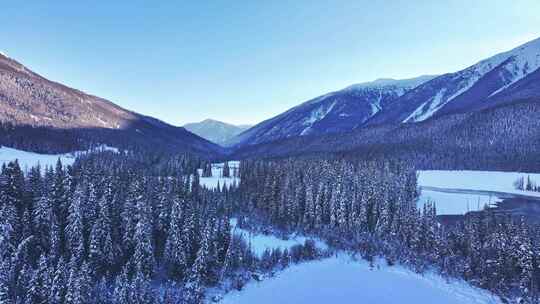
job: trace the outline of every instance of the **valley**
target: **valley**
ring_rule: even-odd
[[[348,1],[333,3],[301,0],[293,3],[181,2],[166,1],[149,7],[139,3],[33,4],[15,9],[17,3],[4,4],[0,13],[7,21],[1,32],[9,57],[0,51],[0,304],[211,304],[286,303],[304,304],[343,303],[540,304],[540,43],[535,2],[419,3]]]

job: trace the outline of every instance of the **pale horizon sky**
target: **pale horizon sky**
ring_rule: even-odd
[[[252,124],[265,120],[309,99],[357,83],[383,78],[409,78],[426,74],[439,74],[457,71],[495,54],[515,47],[540,36],[540,0],[516,1],[490,0],[467,1],[461,0],[435,1],[419,0],[371,1],[349,0],[325,1],[230,1],[220,0],[191,2],[163,1],[150,5],[145,1],[95,1],[88,3],[60,0],[55,2],[43,1],[10,2],[1,5],[0,18],[4,21],[0,30],[0,50],[40,74],[50,79],[107,99],[125,108],[178,125],[210,118],[236,124]]]

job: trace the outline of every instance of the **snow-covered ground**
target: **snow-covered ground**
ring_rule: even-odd
[[[200,185],[205,187],[209,189],[213,189],[217,187],[218,183],[221,187],[225,184],[230,185],[236,181],[237,185],[240,181],[239,177],[234,177],[235,173],[239,168],[240,161],[229,161],[228,163],[230,171],[230,177],[223,177],[222,174],[224,163],[216,163],[212,164],[212,177],[200,177]],[[200,176],[202,175],[203,169],[198,170]]]
[[[271,235],[259,234],[255,234],[249,231],[237,227],[237,219],[233,218],[230,221],[232,230],[234,234],[241,235],[246,239],[251,246],[252,251],[259,256],[263,254],[266,249],[289,249],[294,246],[300,244],[304,244],[306,240],[311,239],[304,236],[298,235],[291,235],[286,239],[281,239],[275,236]],[[316,239],[312,239],[315,243],[317,248],[324,250],[328,248],[325,242]]]
[[[419,199],[418,204],[421,208],[426,202],[434,202],[436,206],[437,214],[442,215],[463,214],[470,211],[478,211],[484,209],[484,205],[492,206],[497,202],[501,201],[500,197],[483,194],[463,193],[455,193],[427,190],[423,189]]]
[[[0,165],[17,159],[21,168],[24,170],[28,169],[39,164],[42,167],[55,166],[59,158],[63,165],[72,165],[77,156],[83,153],[87,153],[90,151],[75,151],[70,153],[60,154],[43,154],[25,151],[3,146],[0,149]],[[103,145],[91,150],[92,151],[109,151],[118,152],[118,149],[104,145]]]
[[[370,267],[369,263],[363,260],[357,261],[352,259],[346,254],[339,255],[319,261],[315,261],[294,265],[277,274],[275,278],[267,279],[260,282],[251,282],[241,291],[233,291],[225,295],[220,303],[227,304],[258,304],[275,303],[286,304],[351,303],[435,303],[439,304],[492,303],[502,303],[499,299],[488,292],[471,286],[464,281],[456,280],[447,280],[434,273],[417,274],[401,266],[387,266],[385,262],[381,260],[377,261],[374,267]]]
[[[514,183],[519,177],[529,177],[534,180],[540,181],[540,174],[535,174],[515,172],[475,171],[456,171],[435,170],[419,171],[418,185],[423,190],[418,203],[420,207],[427,201],[435,202],[438,214],[463,214],[469,211],[482,210],[485,204],[492,205],[506,197],[519,195],[540,198],[540,193],[538,192],[515,190]]]

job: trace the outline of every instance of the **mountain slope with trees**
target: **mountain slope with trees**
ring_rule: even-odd
[[[85,149],[93,145],[105,144],[116,147],[133,149],[138,147],[196,153],[202,155],[219,155],[223,152],[220,147],[187,131],[183,128],[170,125],[156,119],[126,110],[109,101],[48,80],[30,70],[13,59],[0,55],[0,134],[0,144],[40,152],[66,152]]]
[[[273,158],[322,154],[344,154],[352,157],[370,160],[379,159],[399,159],[416,165],[417,169],[453,169],[511,170],[529,172],[540,172],[540,99],[532,99],[512,102],[476,112],[448,115],[413,124],[388,124],[363,128],[336,136],[331,135],[321,136],[306,136],[287,139],[264,144],[243,147],[237,150],[235,156],[239,158]]]

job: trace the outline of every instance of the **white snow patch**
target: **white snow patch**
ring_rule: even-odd
[[[105,151],[112,151],[118,154],[118,149],[116,148],[105,145],[100,146],[88,151],[77,151],[61,154],[44,154],[25,151],[7,147],[0,147],[0,164],[7,163],[11,161],[18,160],[20,166],[23,170],[27,170],[39,164],[42,168],[49,166],[55,166],[59,158],[63,165],[72,165],[78,155],[90,152]]]
[[[198,169],[199,177],[200,175],[200,180],[199,184],[209,189],[213,189],[217,188],[218,183],[221,187],[224,185],[232,185],[235,181],[238,185],[240,182],[240,178],[234,175],[239,170],[239,166],[240,162],[238,161],[229,161],[228,163],[230,171],[230,177],[223,177],[222,175],[224,163],[214,163],[210,166],[212,166],[212,177],[202,177],[203,169]]]
[[[466,193],[455,193],[422,189],[420,197],[416,205],[420,208],[428,202],[435,203],[437,215],[457,215],[464,214],[471,211],[478,211],[483,210],[485,206],[492,206],[502,200],[498,197],[493,195]]]
[[[326,250],[328,247],[324,241],[295,234],[290,235],[287,239],[282,239],[270,234],[266,235],[266,234],[253,233],[247,230],[237,227],[237,219],[233,217],[230,221],[232,230],[234,234],[243,236],[251,247],[251,249],[256,255],[260,256],[268,249],[270,250],[280,248],[281,250],[288,249],[296,245],[303,245],[306,240],[314,240],[316,247],[322,250]]]
[[[379,89],[379,96],[376,101],[370,104],[371,108],[372,116],[379,112],[382,108],[381,104],[382,96],[382,89]]]
[[[511,59],[505,66],[505,69],[510,73],[511,77],[505,85],[492,93],[490,97],[502,91],[518,81],[522,79],[532,72],[540,68],[540,39],[536,39],[507,53]]]
[[[403,122],[408,122],[412,121],[416,122],[425,120],[430,117],[443,106],[446,104],[442,101],[447,88],[443,88],[433,97],[427,102],[423,104],[414,111],[410,116],[406,118]]]
[[[500,192],[512,194],[535,196],[540,197],[540,193],[536,192],[516,190],[513,185],[516,180],[521,177],[527,178],[529,176],[534,180],[540,180],[540,173],[534,173],[512,172],[488,171],[484,171],[434,170],[428,170],[424,171],[419,171],[419,175],[418,184],[421,186],[454,189]]]
[[[312,124],[325,118],[328,113],[332,110],[336,103],[336,100],[329,105],[330,106],[324,107],[326,106],[321,106],[312,111],[310,117],[307,118],[303,123],[303,125],[312,125]]]
[[[225,295],[220,303],[227,304],[250,304],[255,303],[260,304],[273,303],[288,304],[349,303],[426,303],[449,304],[463,304],[467,303],[488,304],[502,303],[499,298],[486,291],[473,287],[464,281],[452,279],[446,279],[434,273],[417,274],[401,266],[387,266],[384,260],[376,260],[373,267],[365,260],[354,260],[344,253],[339,255],[319,261],[314,261],[291,266],[280,273],[274,278],[248,284],[242,291],[233,291]]]
[[[301,136],[307,134],[315,122],[319,121],[325,118],[332,110],[336,104],[337,101],[333,101],[330,105],[326,106],[323,105],[311,111],[310,116],[303,121],[302,124],[303,125],[308,127],[304,128],[300,134]]]

